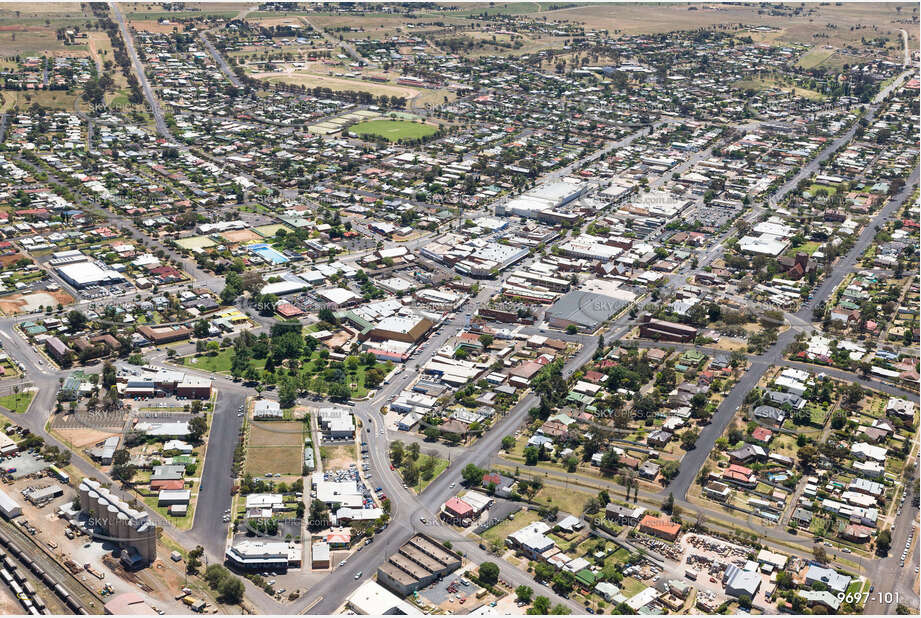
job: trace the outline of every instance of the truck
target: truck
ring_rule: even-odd
[[[187,595],[182,598],[182,602],[186,605],[190,607],[194,611],[200,613],[206,608],[206,603],[202,600],[196,598],[189,595]]]
[[[692,580],[696,580],[699,574],[697,570],[691,568],[687,568],[685,571],[685,575],[688,579]]]

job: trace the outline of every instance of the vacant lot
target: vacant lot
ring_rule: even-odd
[[[348,130],[362,137],[379,137],[391,141],[398,141],[402,139],[417,139],[432,135],[437,131],[437,127],[429,125],[400,120],[388,120],[382,119],[359,123],[353,126]]]
[[[254,72],[253,77],[273,82],[301,85],[308,88],[323,87],[336,91],[354,91],[367,92],[375,96],[387,95],[401,97],[409,99],[416,95],[420,90],[411,87],[364,81],[357,79],[342,78],[293,71],[289,72]]]
[[[300,476],[302,470],[304,437],[304,424],[300,422],[255,422],[250,424],[246,460],[246,472],[255,476],[259,476],[269,473],[276,473],[292,476]]]
[[[66,305],[71,304],[74,300],[72,296],[62,291],[39,291],[27,294],[13,294],[5,296],[0,301],[0,311],[8,315],[15,315],[19,313],[29,313],[37,311],[41,307],[46,307],[50,306],[55,307],[59,304]]]
[[[740,80],[732,84],[733,87],[742,90],[753,90],[757,91],[775,89],[785,92],[793,92],[795,96],[802,97],[808,99],[817,100],[825,98],[821,93],[797,86],[792,86],[782,83],[771,78],[754,78],[752,79]]]
[[[0,90],[0,112],[7,111],[15,107],[25,109],[36,103],[48,109],[63,110],[72,110],[77,96],[61,90],[47,91],[32,91]]]
[[[356,453],[354,444],[332,446],[334,445],[330,445],[320,446],[320,452],[325,470],[347,469],[349,465],[355,463],[356,459]]]
[[[481,536],[488,544],[496,540],[504,544],[505,539],[511,534],[540,519],[539,515],[536,511],[526,510],[522,510],[517,513],[513,520],[506,519],[485,531]]]
[[[797,60],[797,65],[803,68],[808,69],[821,65],[835,53],[833,49],[827,49],[819,47],[815,47],[807,52]]]

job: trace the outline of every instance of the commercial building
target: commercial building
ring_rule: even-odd
[[[177,325],[169,326],[152,327],[144,325],[137,328],[137,332],[149,341],[157,345],[187,339],[192,335],[192,330],[186,327]]]
[[[380,584],[401,596],[405,596],[427,586],[436,580],[452,572],[461,566],[461,556],[445,547],[438,542],[423,534],[417,534],[408,541],[377,570],[377,579]]]
[[[418,341],[432,328],[433,324],[429,319],[415,315],[409,316],[395,315],[380,320],[377,324],[368,334],[371,339],[377,341],[387,341],[391,340],[409,343],[414,343]]]
[[[662,538],[672,542],[676,540],[681,529],[681,525],[666,518],[658,518],[651,515],[646,515],[639,521],[639,530],[641,532]]]
[[[723,581],[724,582],[726,595],[735,597],[748,596],[749,599],[754,599],[761,584],[761,576],[755,571],[750,571],[744,570],[733,564],[729,564],[724,572]]]
[[[680,342],[687,342],[691,341],[696,337],[698,332],[696,328],[686,325],[652,318],[650,314],[644,314],[640,321],[640,336],[642,337],[659,341]]]
[[[358,615],[422,615],[421,611],[413,605],[399,598],[376,582],[372,580],[366,580],[347,598],[347,607]]]
[[[124,276],[114,270],[102,268],[94,262],[88,261],[68,264],[57,267],[55,269],[62,279],[75,288],[80,289],[92,286],[101,285],[109,285],[122,282],[125,280]]]
[[[212,388],[212,382],[210,379],[186,375],[184,379],[176,385],[175,394],[179,397],[190,399],[196,399],[205,400],[211,398]]]
[[[14,519],[22,514],[22,509],[20,504],[6,493],[0,489],[0,513],[7,519]]]
[[[72,356],[71,350],[59,339],[55,336],[50,336],[45,341],[45,348],[49,355],[59,364],[65,363],[69,362]]]
[[[591,332],[595,331],[601,324],[620,311],[628,304],[622,300],[596,293],[577,290],[573,290],[562,296],[547,310],[545,316],[550,326],[563,329],[573,325],[580,330]]]
[[[311,546],[311,569],[326,569],[330,568],[330,545],[324,541],[316,541]]]
[[[227,549],[225,553],[225,558],[228,564],[240,570],[249,571],[285,571],[289,568],[299,567],[301,563],[302,548],[300,543],[288,542],[276,542],[256,540],[244,540]]]
[[[319,426],[323,431],[325,436],[331,439],[346,439],[354,436],[355,428],[353,416],[349,410],[340,408],[324,408],[319,410],[318,417]]]
[[[274,418],[281,419],[283,415],[279,402],[271,400],[258,400],[254,403],[253,412],[253,417],[257,419]]]

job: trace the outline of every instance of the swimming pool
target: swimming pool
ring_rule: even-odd
[[[258,244],[249,246],[251,251],[266,260],[274,264],[283,264],[289,261],[285,256],[267,244]]]

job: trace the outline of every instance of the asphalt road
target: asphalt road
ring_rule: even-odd
[[[234,72],[222,54],[218,51],[205,33],[200,33],[199,38],[219,67],[224,74],[233,85],[238,88],[242,88],[243,84]]]
[[[142,64],[136,51],[134,40],[118,2],[109,2],[109,6],[119,26],[129,57],[153,116],[158,134],[171,141],[172,137],[165,122],[164,115],[158,101],[149,84]]]

